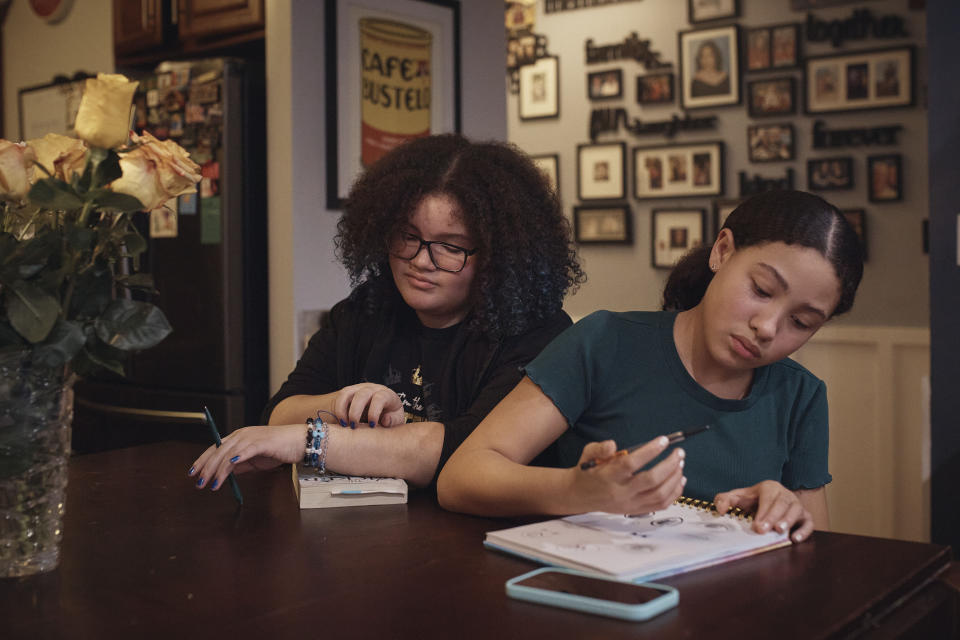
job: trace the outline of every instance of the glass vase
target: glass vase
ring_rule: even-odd
[[[60,547],[73,413],[73,375],[61,368],[54,369],[32,365],[29,351],[0,353],[0,577],[22,576],[53,570],[58,564]]]

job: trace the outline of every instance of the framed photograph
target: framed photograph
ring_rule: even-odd
[[[703,244],[704,236],[705,213],[703,209],[684,209],[653,209],[652,214],[652,228],[651,232],[652,246],[652,263],[654,268],[671,268],[687,252]]]
[[[547,177],[555,192],[559,193],[559,158],[558,154],[544,154],[540,155],[530,155],[531,159]]]
[[[795,67],[799,65],[799,44],[800,24],[786,24],[746,29],[745,42],[746,71],[762,71]]]
[[[688,0],[688,20],[692,24],[730,18],[734,18],[739,16],[739,0]]]
[[[863,260],[866,261],[868,253],[867,248],[866,221],[866,215],[864,209],[843,209],[841,211],[856,232],[859,239]]]
[[[828,157],[826,158],[811,159],[807,161],[808,190],[843,190],[852,189],[854,185],[853,157]]]
[[[72,81],[51,83],[18,89],[19,124],[19,140],[26,140],[43,137],[49,132],[71,137],[75,136],[74,125],[85,83],[84,79]]]
[[[719,235],[719,233],[725,223],[727,218],[733,211],[744,200],[740,199],[716,199],[713,204],[713,220],[714,236]]]
[[[793,24],[770,26],[771,36],[771,67],[777,69],[799,67],[800,61],[800,24]]]
[[[752,71],[766,70],[772,68],[771,41],[771,32],[768,27],[748,28],[745,33],[746,47],[746,71]]]
[[[749,126],[747,132],[749,162],[771,162],[793,160],[795,156],[795,145],[794,126],[788,122],[783,124],[755,125]]]
[[[805,61],[806,113],[818,113],[912,106],[914,102],[915,87],[914,70],[914,46],[906,46],[894,48],[809,58]]]
[[[680,57],[681,97],[682,106],[687,109],[740,104],[739,26],[735,25],[721,27],[682,32],[678,33]]]
[[[357,175],[391,149],[408,140],[430,134],[460,131],[460,4],[449,0],[330,0],[326,3],[325,66],[327,102],[327,207],[339,209]],[[387,61],[399,57],[410,61],[408,74],[400,74]]]
[[[621,69],[610,69],[606,70],[588,73],[587,80],[587,92],[589,100],[599,100],[621,98],[623,94],[623,73]]]
[[[902,160],[900,154],[884,154],[884,155],[867,156],[867,173],[868,199],[872,202],[890,202],[902,200],[903,195],[902,190]]]
[[[626,195],[626,145],[621,141],[611,143],[577,145],[577,152],[578,163],[577,168],[578,179],[577,194],[578,199],[583,201],[594,200],[611,200],[624,199]]]
[[[532,64],[523,66],[519,69],[519,116],[521,120],[530,120],[546,118],[555,118],[559,116],[559,66],[558,57],[542,57]]]
[[[674,74],[671,72],[660,72],[637,76],[637,100],[638,104],[668,104],[674,102]]]
[[[601,206],[574,206],[574,229],[576,242],[583,244],[632,244],[632,234],[631,213],[628,205]]]
[[[757,117],[778,116],[796,113],[796,104],[795,97],[796,93],[795,80],[792,76],[751,81],[747,83],[748,107],[748,112],[751,117]]]
[[[634,194],[637,199],[695,196],[715,196],[724,194],[723,142],[716,142],[633,148],[634,174]]]

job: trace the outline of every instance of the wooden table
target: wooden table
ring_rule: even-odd
[[[239,510],[228,488],[216,493],[195,490],[185,471],[202,448],[188,443],[164,443],[75,457],[71,462],[62,559],[59,570],[35,577],[0,580],[0,638],[246,638],[250,637],[353,638],[638,638],[853,637],[879,626],[896,632],[912,629],[922,637],[945,637],[957,620],[953,593],[934,577],[949,567],[949,547],[821,532],[803,544],[665,580],[680,590],[679,607],[645,623],[630,623],[516,601],[504,596],[504,581],[535,567],[532,563],[483,549],[483,533],[514,522],[457,515],[440,510],[428,492],[412,492],[409,505],[299,510],[294,500],[288,468],[238,477],[246,502]]]

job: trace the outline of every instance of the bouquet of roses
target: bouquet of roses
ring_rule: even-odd
[[[176,142],[158,140],[148,133],[139,136],[129,131],[131,104],[137,84],[120,75],[102,74],[87,80],[75,124],[76,138],[53,134],[24,142],[0,141],[0,353],[28,350],[33,366],[64,367],[82,373],[104,367],[122,374],[126,353],[152,347],[172,331],[163,313],[154,305],[131,297],[132,290],[155,291],[151,276],[139,271],[139,257],[147,246],[131,217],[158,209],[180,194],[195,193],[200,169]]]

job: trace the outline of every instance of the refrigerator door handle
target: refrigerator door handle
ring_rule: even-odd
[[[161,420],[166,421],[205,422],[205,416],[203,412],[176,411],[145,409],[113,405],[91,401],[77,396],[74,400],[79,404],[90,409],[110,414],[114,414],[134,416],[145,419]]]

